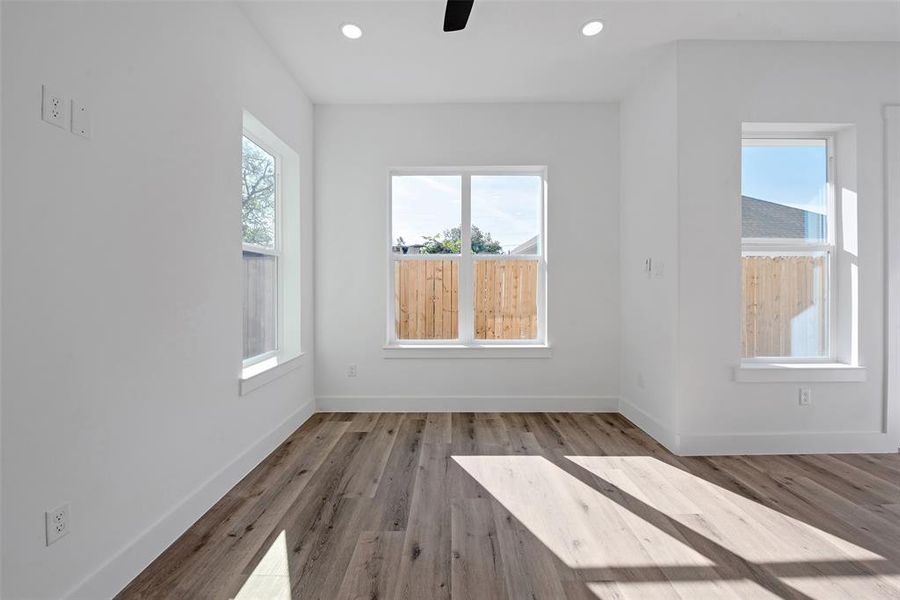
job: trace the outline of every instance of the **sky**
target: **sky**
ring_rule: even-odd
[[[532,175],[476,176],[472,175],[472,224],[500,242],[505,253],[538,234],[540,230],[541,177]],[[407,245],[424,243],[424,236],[431,236],[460,225],[461,217],[461,178],[457,176],[417,176],[394,176],[392,186],[392,238],[394,242],[402,236]]]
[[[805,145],[783,145],[764,142],[759,145],[744,145],[742,155],[742,194],[756,198],[821,213],[826,213],[825,191],[827,163],[825,141],[811,140]],[[505,253],[538,234],[540,229],[541,189],[540,177],[533,175],[504,175],[500,176],[472,176],[472,223],[501,243]],[[433,236],[461,224],[461,180],[460,176],[417,175],[393,177],[392,242],[401,236],[408,245],[425,243],[424,236]]]
[[[826,213],[826,197],[825,192],[827,163],[825,141],[810,140],[810,145],[782,145],[754,146],[744,145],[742,155],[742,194],[747,196],[821,213]]]

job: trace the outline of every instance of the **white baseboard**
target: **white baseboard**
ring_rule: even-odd
[[[668,427],[659,422],[656,418],[639,408],[623,397],[619,401],[619,412],[637,426],[674,454],[679,454],[680,440],[678,434]]]
[[[783,454],[827,454],[850,453],[893,453],[898,451],[898,440],[882,432],[781,432],[775,433],[688,434],[680,434],[679,439],[679,454],[685,456],[712,455]]]
[[[318,410],[333,412],[549,412],[617,412],[619,408],[618,398],[597,396],[347,396],[319,396],[316,400]]]
[[[208,479],[138,536],[135,540],[121,549],[63,597],[70,599],[96,599],[113,597],[192,525],[239,481],[255,467],[315,412],[315,402],[310,400],[289,417],[280,425],[257,441],[234,460]]]
[[[619,412],[674,454],[684,456],[740,455],[767,454],[823,454],[846,453],[892,453],[898,451],[898,440],[882,432],[793,432],[705,434],[677,433],[626,399],[621,397]]]

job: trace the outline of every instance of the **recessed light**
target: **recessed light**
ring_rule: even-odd
[[[590,21],[583,26],[581,31],[584,36],[594,36],[600,33],[603,29],[603,23],[599,21]]]
[[[341,26],[341,31],[343,35],[349,39],[357,39],[361,38],[363,33],[361,28],[357,25],[351,23],[347,23]]]

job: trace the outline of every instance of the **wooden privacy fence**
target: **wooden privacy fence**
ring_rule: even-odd
[[[537,337],[537,282],[538,264],[536,260],[484,260],[475,262],[475,339],[533,339]]]
[[[243,357],[248,358],[277,349],[277,300],[276,295],[277,261],[274,257],[245,252],[243,256],[244,271],[243,326],[244,330]]]
[[[458,337],[458,262],[451,260],[394,261],[394,277],[395,331],[399,339],[454,339]]]
[[[817,356],[823,354],[827,323],[825,295],[827,280],[825,256],[744,256],[742,260],[742,356]]]
[[[459,266],[456,260],[408,260],[394,262],[394,297],[395,331],[399,339],[454,339],[459,337],[459,310],[458,306]],[[476,339],[533,339],[537,337],[537,284],[538,264],[536,260],[492,260],[474,260],[474,323]]]

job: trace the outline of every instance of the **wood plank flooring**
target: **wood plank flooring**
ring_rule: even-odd
[[[672,455],[624,418],[613,414],[515,413],[318,413],[311,418],[124,589],[117,598],[266,599],[452,599],[727,598],[895,598],[900,599],[900,455],[739,456],[683,459]]]

